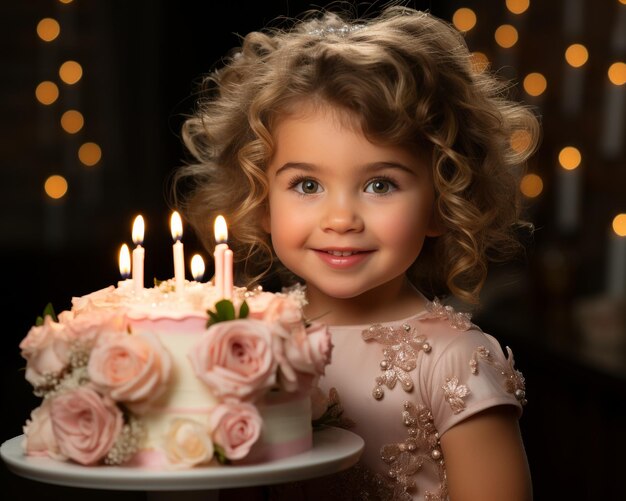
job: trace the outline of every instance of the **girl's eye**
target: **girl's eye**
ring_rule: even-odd
[[[390,192],[395,191],[396,187],[394,183],[388,180],[380,179],[369,182],[364,191],[368,193],[381,194],[386,194]]]
[[[305,194],[313,194],[317,193],[321,191],[320,186],[318,182],[311,179],[304,179],[296,182],[294,185],[295,190],[300,193]]]

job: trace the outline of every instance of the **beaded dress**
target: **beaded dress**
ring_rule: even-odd
[[[515,369],[513,355],[508,346],[506,357],[497,340],[472,324],[468,314],[458,313],[436,300],[428,303],[425,310],[407,319],[384,324],[331,327],[333,347],[332,360],[319,384],[329,407],[321,421],[347,428],[364,438],[365,449],[358,465],[340,474],[301,483],[270,487],[269,499],[414,500],[438,501],[447,499],[446,470],[439,439],[451,427],[470,416],[493,406],[511,405],[516,407],[519,416],[526,401],[524,379],[521,373]]]

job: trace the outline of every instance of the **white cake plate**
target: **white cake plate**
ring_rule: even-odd
[[[364,439],[353,433],[339,428],[329,427],[313,433],[313,449],[300,454],[262,464],[219,467],[199,467],[194,469],[169,471],[109,466],[87,467],[68,462],[58,462],[46,457],[30,457],[24,455],[21,444],[24,436],[20,435],[4,442],[0,447],[0,455],[12,472],[26,478],[42,482],[73,487],[112,490],[173,491],[189,491],[265,485],[302,480],[332,474],[348,468],[358,461],[364,446]]]

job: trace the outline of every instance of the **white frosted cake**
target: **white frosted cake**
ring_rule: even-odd
[[[303,317],[304,292],[300,287],[279,294],[235,288],[232,301],[221,300],[212,284],[188,282],[181,293],[175,292],[172,280],[136,293],[130,280],[73,300],[71,309],[56,316],[50,311],[37,321],[20,345],[26,365],[26,378],[43,399],[24,426],[24,450],[27,455],[45,455],[86,465],[110,464],[169,469],[235,462],[261,462],[295,454],[311,448],[312,439],[310,389],[330,360],[331,344],[326,326],[307,323]]]

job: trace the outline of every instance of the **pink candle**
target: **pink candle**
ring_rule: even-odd
[[[214,284],[217,290],[219,296],[228,299],[232,298],[233,280],[233,254],[226,243],[228,236],[226,221],[223,216],[219,215],[215,220],[214,227],[215,239],[217,243],[214,253],[215,265],[215,273]]]
[[[141,245],[143,243],[145,228],[144,218],[139,214],[135,219],[132,231],[132,239],[136,246],[132,253],[132,276],[134,289],[137,294],[142,291],[144,287],[144,267],[145,251]]]
[[[181,241],[182,235],[182,221],[178,212],[175,210],[172,214],[170,223],[171,227],[171,233],[175,243],[173,245],[174,272],[175,284],[175,289],[177,294],[181,294],[184,291],[185,283],[184,249]]]

